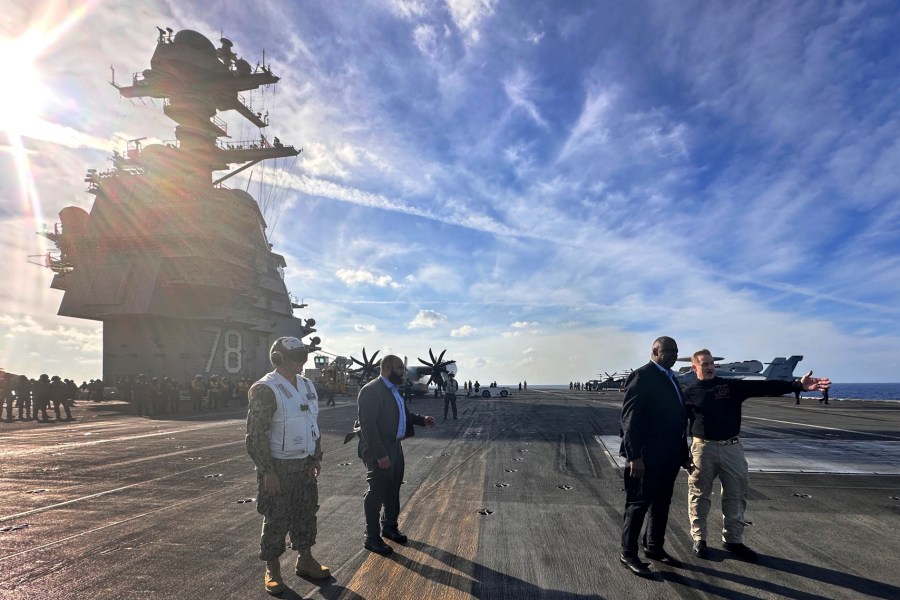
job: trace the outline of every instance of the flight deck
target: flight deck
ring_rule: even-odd
[[[345,600],[396,598],[547,600],[705,598],[900,598],[900,473],[900,403],[849,401],[824,406],[807,399],[795,407],[793,397],[751,399],[745,404],[743,438],[752,472],[745,542],[762,555],[758,564],[745,563],[724,553],[713,533],[721,518],[717,490],[710,518],[710,560],[699,560],[690,553],[685,474],[678,475],[670,518],[666,549],[685,563],[681,569],[652,564],[654,579],[638,579],[617,562],[624,500],[617,436],[621,393],[556,390],[513,391],[509,398],[459,399],[460,419],[444,421],[441,399],[415,398],[411,410],[438,417],[435,429],[417,428],[415,437],[403,442],[407,465],[400,525],[411,539],[388,558],[363,550],[365,472],[354,443],[342,444],[356,414],[355,398],[339,396],[337,407],[322,406],[319,419],[324,445],[316,557],[334,573],[324,584],[294,576],[291,551],[281,558],[289,589],[279,597]],[[244,448],[244,408],[170,418],[138,418],[127,405],[79,401],[73,423],[0,422],[0,599],[263,599],[263,563],[257,557],[261,517],[257,512],[255,474]]]

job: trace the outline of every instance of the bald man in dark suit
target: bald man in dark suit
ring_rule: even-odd
[[[627,460],[624,476],[626,495],[620,562],[637,576],[648,577],[652,575],[647,565],[638,559],[638,543],[645,516],[650,513],[642,544],[646,557],[670,566],[680,566],[680,562],[669,555],[663,548],[670,504],[675,481],[680,468],[688,464],[689,454],[686,439],[686,413],[680,388],[671,369],[677,359],[678,349],[676,342],[671,337],[660,337],[654,341],[651,352],[651,362],[633,372],[626,381],[622,412],[622,444],[620,452]]]
[[[360,390],[358,398],[359,430],[359,455],[366,465],[368,489],[364,498],[364,508],[366,520],[366,535],[364,547],[373,552],[386,555],[393,552],[391,546],[385,543],[382,536],[402,544],[407,542],[407,536],[399,530],[398,523],[400,508],[399,492],[404,476],[405,464],[401,441],[414,435],[413,425],[433,427],[435,423],[434,417],[411,413],[404,401],[399,386],[403,384],[407,368],[398,356],[388,355],[381,360],[381,375],[367,384]]]

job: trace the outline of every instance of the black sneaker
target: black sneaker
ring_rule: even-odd
[[[742,543],[733,543],[725,542],[723,544],[723,548],[741,559],[751,562],[756,562],[758,559],[758,554],[754,551]]]

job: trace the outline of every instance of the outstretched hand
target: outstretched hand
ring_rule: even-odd
[[[435,420],[433,416],[425,416],[424,418],[425,426],[427,427],[431,427],[435,426]]]
[[[804,391],[822,391],[831,387],[831,381],[827,378],[818,378],[812,377],[813,370],[809,370],[800,380],[800,382]]]

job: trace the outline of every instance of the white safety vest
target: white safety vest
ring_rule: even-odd
[[[308,379],[298,375],[296,388],[277,371],[271,371],[257,382],[268,386],[275,394],[277,407],[269,433],[271,456],[278,459],[300,459],[314,454],[320,431],[317,424],[318,406],[318,398],[314,384]]]

